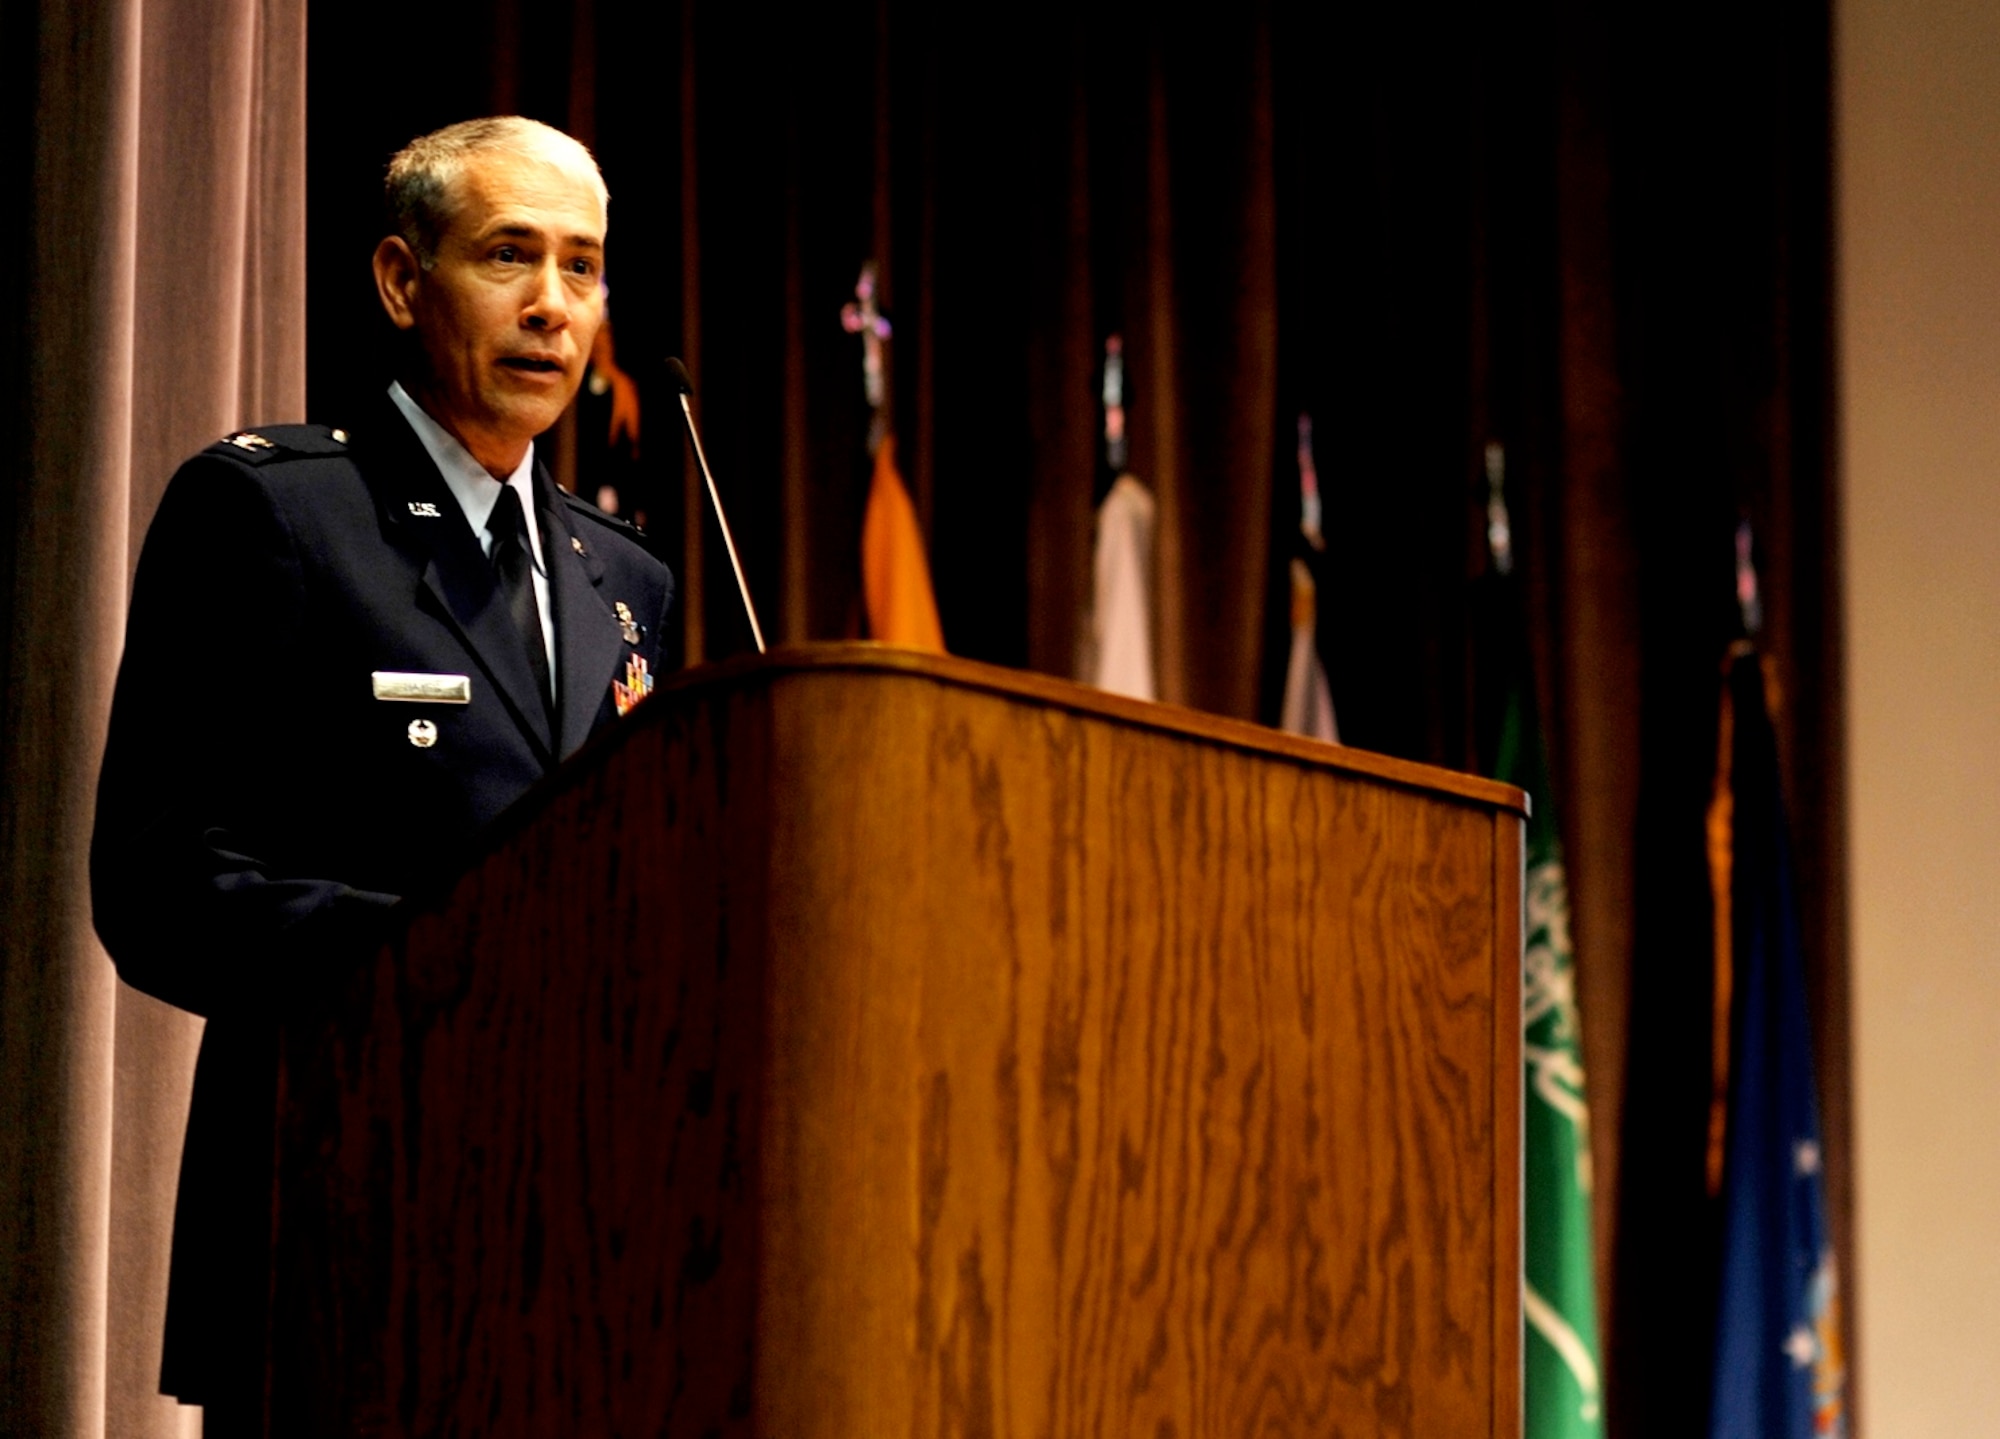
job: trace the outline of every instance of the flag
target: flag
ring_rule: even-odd
[[[1529,1439],[1599,1439],[1604,1430],[1594,1276],[1592,1211],[1593,1172],[1566,878],[1551,802],[1546,749],[1537,711],[1524,627],[1512,581],[1495,575],[1490,583],[1503,588],[1506,622],[1498,641],[1506,653],[1493,774],[1530,794],[1531,811],[1526,830],[1523,983],[1525,1266],[1523,1295],[1525,1435]]]
[[[1728,923],[1718,925],[1718,993],[1728,993],[1731,1031],[1721,1174],[1721,1247],[1710,1439],[1800,1439],[1845,1435],[1845,1374],[1838,1281],[1825,1215],[1821,1146],[1793,872],[1778,772],[1776,745],[1759,659],[1746,643],[1732,654],[1723,698],[1715,808],[1711,814],[1711,861],[1717,865],[1717,900],[1727,897]]]
[[[862,556],[864,598],[870,636],[885,643],[943,653],[945,648],[925,547],[912,503],[894,463],[894,436],[884,436],[877,448],[872,481],[863,523]]]
[[[1317,585],[1310,565],[1302,555],[1294,555],[1290,563],[1291,601],[1291,644],[1279,728],[1338,744],[1337,722],[1326,673],[1317,648]],[[1311,416],[1302,412],[1297,419],[1297,460],[1300,484],[1300,532],[1304,547],[1312,554],[1324,554],[1325,543],[1322,531],[1323,507],[1317,479]]]
[[[1317,611],[1316,584],[1304,559],[1295,557],[1290,561],[1291,585],[1291,645],[1279,724],[1281,729],[1338,744],[1337,723],[1326,672],[1318,654],[1316,639]]]
[[[1146,700],[1157,699],[1154,662],[1151,594],[1156,503],[1150,491],[1131,474],[1119,475],[1098,511],[1092,611],[1088,635],[1079,664],[1078,679],[1097,688]]]

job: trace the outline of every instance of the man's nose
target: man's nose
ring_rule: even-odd
[[[535,330],[549,330],[564,327],[569,319],[569,297],[560,268],[552,256],[535,269],[533,281],[533,288],[523,313],[523,325]]]

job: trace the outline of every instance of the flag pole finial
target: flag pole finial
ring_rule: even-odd
[[[1300,524],[1302,536],[1315,551],[1322,551],[1326,548],[1323,532],[1323,502],[1317,475],[1313,443],[1313,424],[1309,412],[1300,412],[1297,422],[1297,460],[1300,484],[1301,515]]]
[[[1505,471],[1504,446],[1498,441],[1489,441],[1484,448],[1484,464],[1487,487],[1487,542],[1495,571],[1502,575],[1511,574],[1513,559],[1510,517],[1504,491]]]
[[[1754,555],[1754,536],[1751,521],[1746,517],[1739,519],[1735,534],[1735,582],[1737,603],[1745,637],[1754,641],[1760,635],[1763,622],[1762,604]]]
[[[863,341],[863,372],[865,397],[872,411],[868,447],[871,454],[877,450],[887,430],[887,405],[885,343],[893,333],[890,322],[880,311],[878,301],[878,267],[875,259],[864,261],[855,288],[855,300],[843,305],[840,321],[847,332],[861,334]]]
[[[1101,396],[1105,461],[1114,478],[1126,472],[1129,462],[1124,387],[1124,370],[1122,336],[1113,332],[1105,339]]]

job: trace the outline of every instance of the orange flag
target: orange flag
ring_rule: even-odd
[[[945,649],[925,548],[913,505],[893,461],[894,436],[885,436],[877,449],[873,477],[863,525],[862,550],[864,596],[870,637],[885,643],[942,653]]]

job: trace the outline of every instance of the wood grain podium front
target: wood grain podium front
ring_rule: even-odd
[[[967,662],[841,644],[692,672],[661,690],[530,799],[482,860],[362,975],[334,1021],[295,1024],[284,1040],[269,1404],[274,1435],[839,1436],[1517,1435],[1520,1422],[1520,793],[1504,786]]]

